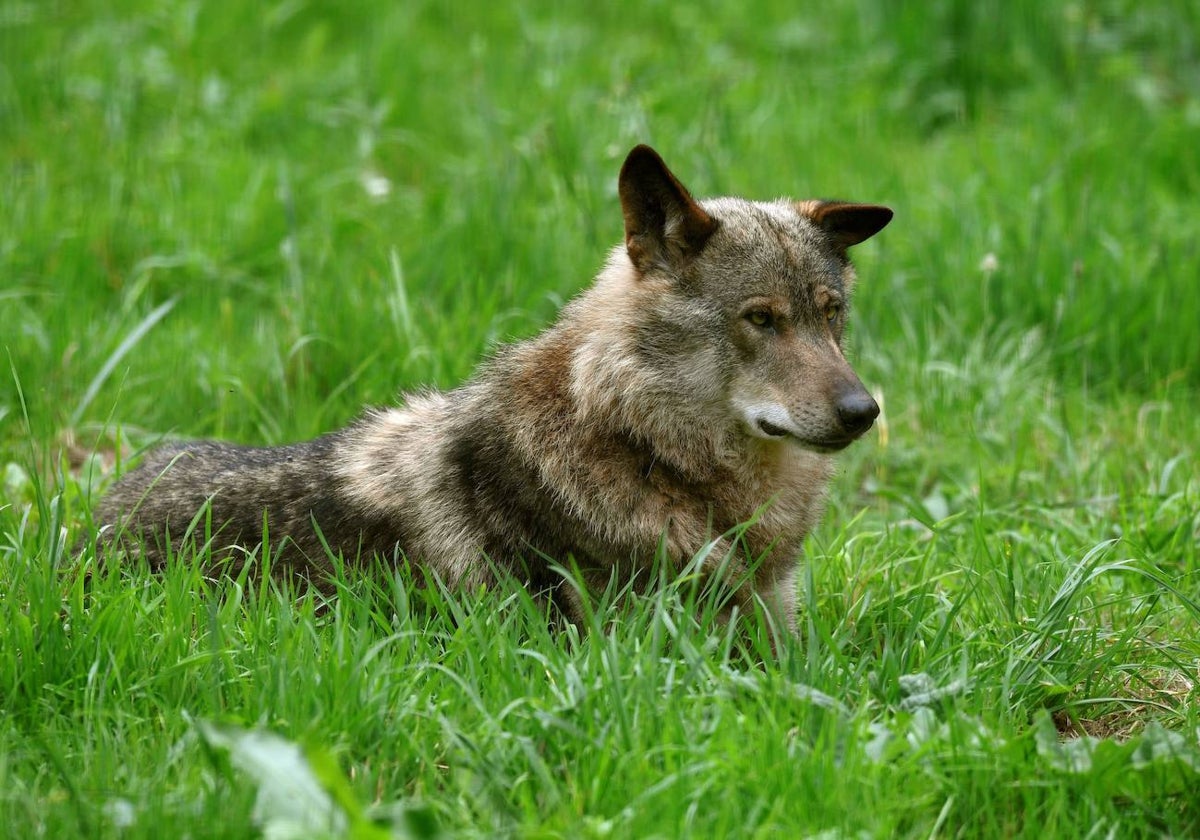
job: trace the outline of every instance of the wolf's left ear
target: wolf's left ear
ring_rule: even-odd
[[[718,226],[717,221],[701,208],[688,191],[669,170],[659,155],[649,146],[639,145],[630,152],[622,167],[619,178],[619,194],[625,222],[625,240],[627,252],[635,266],[643,271],[655,264],[673,264],[685,256],[697,254]]]
[[[838,248],[842,250],[858,244],[876,234],[889,223],[893,216],[893,210],[884,206],[833,201],[810,200],[796,203],[796,210],[810,219],[827,233]]]

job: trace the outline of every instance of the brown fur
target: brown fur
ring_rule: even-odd
[[[203,512],[190,540],[210,534],[215,548],[260,544],[265,514],[272,544],[283,540],[283,558],[293,567],[324,570],[329,560],[313,522],[330,548],[349,559],[372,553],[405,557],[453,586],[486,583],[499,568],[520,577],[537,593],[550,593],[573,621],[581,617],[580,604],[546,559],[576,563],[590,589],[617,577],[640,584],[660,545],[678,569],[713,543],[700,569],[732,587],[743,609],[757,593],[787,624],[794,624],[796,571],[802,541],[820,515],[835,452],[865,432],[879,411],[839,350],[854,275],[845,250],[880,230],[892,216],[885,207],[816,201],[761,203],[729,198],[696,202],[652,150],[640,145],[629,154],[619,180],[627,236],[591,287],[567,306],[554,326],[532,340],[505,348],[469,382],[452,392],[410,395],[404,407],[370,412],[349,427],[305,444],[263,449],[204,442],[161,448],[115,485],[98,509],[105,551],[143,549],[155,562],[180,545],[198,511]],[[740,523],[752,522],[736,545],[725,535]]]

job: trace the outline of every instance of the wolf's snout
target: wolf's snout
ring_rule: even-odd
[[[869,429],[880,412],[879,406],[869,393],[861,387],[857,387],[841,394],[836,401],[836,409],[840,422],[847,433],[854,436],[861,435]]]

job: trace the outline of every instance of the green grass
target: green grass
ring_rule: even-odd
[[[427,815],[450,836],[615,837],[1189,836],[1200,832],[1197,670],[1200,659],[1200,284],[1200,15],[1191,3],[835,3],[810,12],[791,2],[594,5],[590,9],[423,3],[0,3],[0,467],[0,836],[255,837],[253,776],[232,767],[196,720],[262,727],[308,747],[315,767],[333,755],[351,801]],[[319,434],[405,389],[461,383],[494,343],[535,333],[592,276],[622,232],[614,176],[634,143],[652,142],[696,194],[838,196],[893,205],[897,220],[857,255],[861,276],[850,347],[859,372],[886,405],[878,431],[849,451],[804,568],[802,634],[772,658],[762,628],[740,636],[704,619],[713,606],[680,583],[621,608],[600,603],[593,633],[553,633],[523,593],[416,591],[402,569],[339,576],[334,598],[245,576],[210,580],[186,557],[163,573],[93,566],[88,511],[116,461],[168,434],[275,444]]]

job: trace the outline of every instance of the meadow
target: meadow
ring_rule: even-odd
[[[929,2],[597,4],[382,3],[0,1],[0,759],[0,837],[1016,837],[1179,837],[1200,834],[1200,416],[1200,11],[1190,2]],[[839,197],[893,206],[894,223],[860,249],[849,357],[885,410],[875,430],[843,455],[827,515],[806,548],[801,635],[772,648],[761,623],[741,632],[712,621],[713,606],[681,579],[629,604],[599,599],[592,627],[551,632],[534,602],[515,587],[470,593],[415,589],[405,569],[338,570],[331,595],[243,573],[206,577],[201,556],[152,574],[143,564],[96,565],[90,511],[102,490],[142,449],[166,438],[213,437],[267,445],[314,437],[407,390],[460,384],[497,343],[534,334],[592,277],[623,232],[615,176],[627,150],[651,142],[697,195]]]

